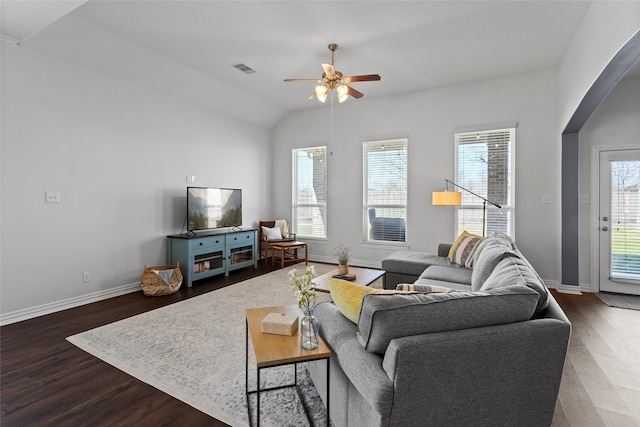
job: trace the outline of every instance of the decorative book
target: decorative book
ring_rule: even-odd
[[[298,329],[298,316],[292,314],[278,313],[270,313],[265,316],[261,322],[261,332],[264,333],[292,336]]]

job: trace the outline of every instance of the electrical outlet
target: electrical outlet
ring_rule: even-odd
[[[589,196],[587,195],[580,195],[579,198],[579,203],[582,204],[588,204],[589,202]]]
[[[553,204],[554,202],[554,200],[553,195],[552,195],[547,194],[542,196],[542,203],[545,204]]]
[[[83,283],[90,283],[91,281],[91,273],[89,272],[83,272],[83,276],[82,274],[83,279]]]
[[[46,192],[45,195],[45,202],[48,203],[60,203],[60,192]]]
[[[196,176],[191,176],[187,175],[186,178],[186,183],[191,184],[195,184],[196,180]]]

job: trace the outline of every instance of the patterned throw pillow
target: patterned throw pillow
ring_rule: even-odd
[[[392,290],[384,290],[358,284],[345,280],[329,278],[330,288],[330,293],[335,305],[345,317],[355,324],[359,323],[358,322],[361,307],[364,296],[370,293],[381,294],[389,294],[404,293],[404,292]]]
[[[467,268],[472,268],[473,258],[474,253],[479,244],[484,240],[484,237],[471,234],[464,230],[458,237],[452,246],[449,255],[449,259],[454,263]]]

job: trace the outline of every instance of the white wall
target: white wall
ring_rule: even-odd
[[[593,1],[586,14],[562,60],[558,75],[558,86],[559,124],[562,132],[587,92],[607,65],[615,55],[640,29],[640,1]]]
[[[269,182],[271,130],[267,129],[165,95],[20,47],[2,51],[2,126],[1,309],[2,314],[102,291],[138,282],[144,265],[164,264],[166,260],[166,235],[180,232],[184,221],[186,197],[185,175],[196,175],[196,185],[243,188],[244,226],[253,226],[270,211]],[[61,204],[44,204],[46,190],[61,192]],[[82,274],[86,271],[91,273],[92,283],[82,284]]]
[[[592,169],[592,157],[595,151],[625,147],[631,147],[640,148],[640,77],[623,79],[602,103],[580,132],[580,148],[579,181],[580,194],[589,197],[590,203],[582,203],[579,207],[579,249],[580,281],[581,287],[585,290],[598,291],[597,281],[591,279],[591,250],[592,240],[598,238],[597,223],[593,220],[592,210],[593,204],[597,206],[598,200],[594,198],[594,190],[592,186],[592,176],[598,172]]]
[[[407,238],[410,250],[435,252],[439,242],[450,242],[454,239],[453,208],[431,206],[431,191],[443,189],[445,178],[454,179],[454,133],[457,128],[513,121],[518,123],[516,134],[516,240],[520,248],[530,259],[544,280],[558,281],[560,276],[560,135],[557,131],[555,87],[556,75],[552,70],[538,73],[371,100],[364,99],[334,105],[333,134],[331,139],[331,110],[329,106],[291,114],[274,129],[274,188],[278,188],[273,205],[276,216],[291,218],[291,149],[326,144],[328,148],[328,240],[310,245],[311,255],[328,257],[335,246],[342,242],[352,247],[354,262],[377,264],[396,248],[362,245],[362,141],[409,136],[409,188]],[[542,194],[554,195],[556,204],[542,205]]]

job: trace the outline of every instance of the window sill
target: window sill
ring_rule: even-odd
[[[387,250],[409,250],[409,245],[405,242],[390,242],[382,241],[378,242],[366,241],[361,242],[361,247],[366,248],[372,249]]]

